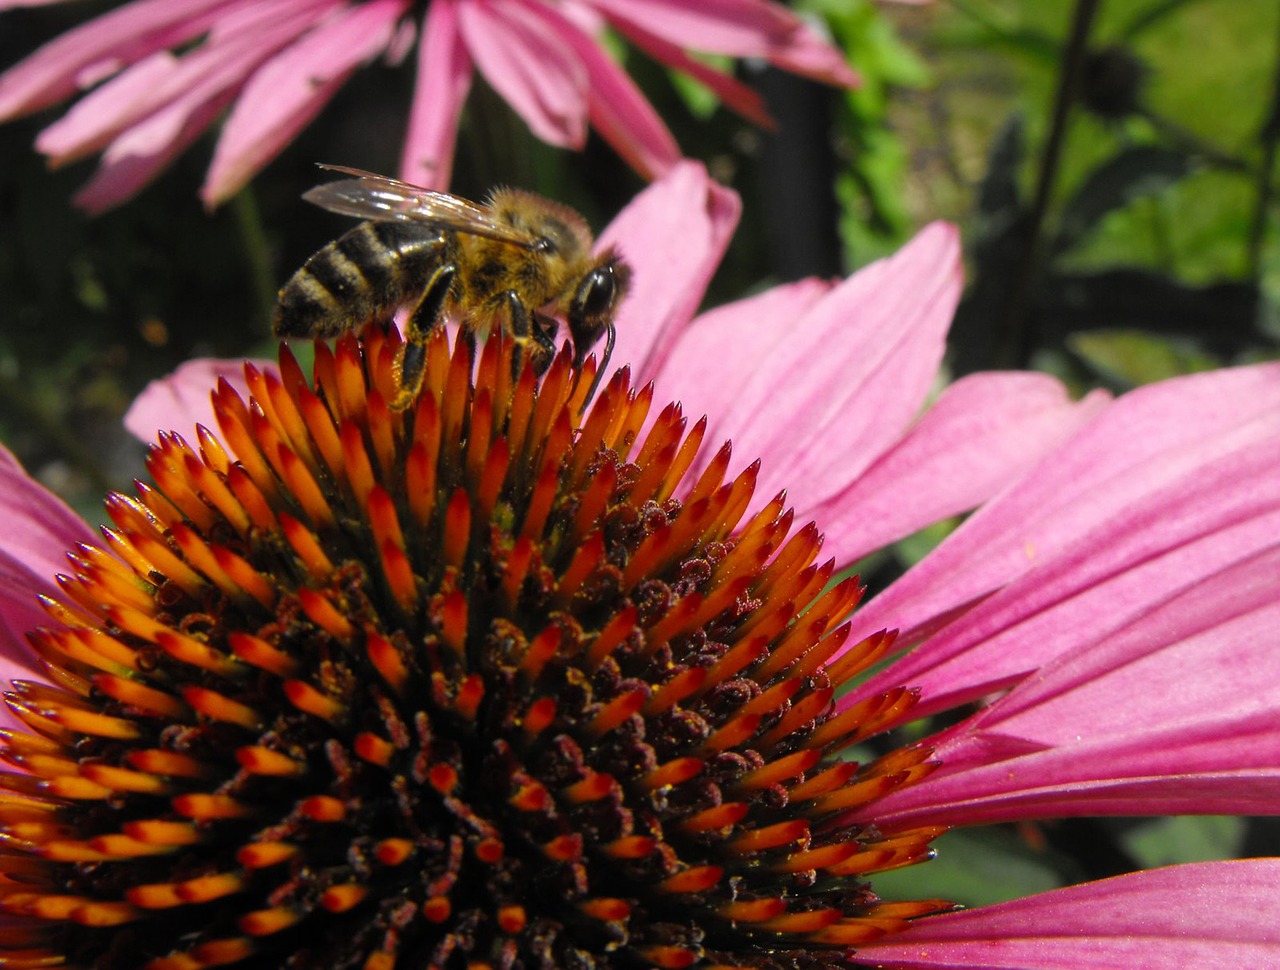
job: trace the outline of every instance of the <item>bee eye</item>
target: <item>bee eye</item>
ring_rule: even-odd
[[[617,299],[617,283],[612,266],[602,266],[594,269],[585,277],[579,287],[575,301],[580,315],[586,319],[594,319],[608,314]]]

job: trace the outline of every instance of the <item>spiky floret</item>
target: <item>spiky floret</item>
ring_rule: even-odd
[[[903,720],[915,695],[900,689],[836,714],[833,692],[889,648],[889,633],[849,646],[845,619],[860,595],[855,580],[833,584],[814,526],[794,532],[782,495],[746,518],[757,468],[725,482],[730,450],[702,455],[703,421],[690,428],[674,404],[645,427],[653,389],[632,390],[622,370],[580,418],[590,372],[575,376],[563,353],[540,383],[529,369],[512,378],[509,343],[495,336],[474,366],[469,346],[435,339],[418,405],[393,413],[395,337],[375,329],[316,350],[314,387],[285,349],[279,374],[247,367],[249,403],[223,383],[213,395],[224,444],[203,428],[196,446],[162,434],[137,497],[110,496],[104,548],[80,547],[49,611],[56,623],[30,637],[50,683],[15,682],[6,701],[31,732],[6,731],[0,817],[0,911],[0,965],[179,970],[216,966],[417,970],[423,968],[815,967],[841,965],[850,950],[946,903],[882,903],[860,877],[927,858],[934,829],[888,833],[847,823],[849,813],[929,772],[928,750],[908,747],[861,766],[839,758],[841,749]]]

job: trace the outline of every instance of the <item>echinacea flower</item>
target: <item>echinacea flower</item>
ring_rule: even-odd
[[[681,157],[674,138],[626,72],[604,52],[597,38],[607,24],[643,51],[706,84],[729,106],[756,121],[768,120],[758,96],[731,77],[688,55],[687,50],[758,59],[832,84],[849,85],[856,79],[838,51],[784,6],[764,0],[558,0],[359,0],[134,0],[57,38],[0,76],[0,121],[32,112],[86,91],[68,113],[41,133],[35,145],[57,165],[102,152],[101,168],[77,196],[77,203],[95,212],[120,203],[148,183],[229,108],[201,195],[210,207],[227,199],[273,158],[316,116],[356,69],[381,57],[398,61],[420,30],[416,88],[403,149],[402,176],[430,188],[448,188],[457,124],[476,67],[544,142],[581,149],[590,124],[641,174],[654,179]]]
[[[318,350],[311,381],[284,350],[279,369],[246,368],[250,402],[220,381],[211,409],[222,434],[163,435],[148,460],[155,484],[109,500],[105,552],[11,461],[0,466],[13,514],[0,540],[8,589],[47,592],[34,658],[8,643],[13,685],[4,798],[0,950],[14,966],[189,967],[1069,967],[1270,966],[1280,959],[1280,859],[1213,863],[1145,872],[957,913],[937,899],[879,899],[874,874],[928,859],[930,839],[947,826],[1079,814],[1277,811],[1276,565],[1280,487],[1280,367],[1209,373],[1071,406],[1045,377],[982,374],[956,384],[919,416],[958,283],[954,233],[934,226],[898,255],[840,284],[790,287],[689,320],[733,206],[690,165],[655,186],[606,233],[639,265],[626,323],[635,371],[614,371],[590,408],[564,354],[541,381],[510,374],[506,341],[490,338],[478,360],[437,334],[422,398],[410,412],[389,411],[397,335],[373,329]],[[873,535],[893,536],[975,503],[982,507],[914,570],[855,610],[857,581],[827,582]],[[982,709],[943,732],[856,765],[841,750],[918,716],[980,701]],[[657,277],[643,271],[665,257],[626,248],[648,216],[666,215],[702,257]],[[660,396],[693,373],[724,403],[713,426]],[[796,508],[843,511],[826,542],[767,480],[791,473],[804,492]],[[839,696],[858,669],[898,657]],[[703,447],[727,427],[735,448]],[[850,462],[843,488],[831,452]],[[754,436],[765,462],[739,443]]]

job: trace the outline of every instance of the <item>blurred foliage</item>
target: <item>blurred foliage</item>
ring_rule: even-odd
[[[841,136],[837,146],[842,162],[834,187],[840,204],[839,228],[849,265],[862,265],[889,252],[914,229],[903,189],[909,168],[908,144],[889,122],[897,96],[904,90],[922,90],[931,80],[930,70],[921,58],[899,38],[889,19],[882,14],[879,6],[866,0],[807,0],[800,9],[821,18],[861,74],[862,84],[842,95],[838,123]]]
[[[1199,816],[1195,817],[1167,817],[1148,820],[1123,835],[1124,844],[1143,867],[1149,868],[1193,862],[1209,861],[1238,853],[1242,849],[1246,825],[1245,820],[1231,816]]]
[[[876,875],[875,882],[876,892],[886,899],[927,897],[951,899],[968,908],[1059,888],[1072,868],[1071,860],[1064,856],[1056,856],[1057,867],[1050,866],[1048,857],[1029,852],[1026,842],[1014,828],[991,828],[950,832],[933,843],[939,855],[927,865]]]
[[[1013,93],[986,115],[983,163],[975,172],[978,191],[966,219],[972,262],[971,287],[957,320],[955,366],[959,373],[992,366],[1046,367],[1079,384],[1105,383],[1117,389],[1190,370],[1271,356],[1278,261],[1272,232],[1276,97],[1280,12],[1272,5],[1214,2],[1023,4],[965,0],[936,29],[939,77],[983,50],[1001,55],[988,61],[987,87]],[[984,120],[972,114],[962,123],[978,129]],[[965,98],[945,98],[962,111]]]

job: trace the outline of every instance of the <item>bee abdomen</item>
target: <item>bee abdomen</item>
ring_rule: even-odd
[[[445,236],[436,229],[415,224],[371,221],[363,223],[315,253],[279,292],[273,329],[278,336],[331,337],[363,325],[370,320],[389,315],[420,289],[431,269],[441,261],[447,248]]]

